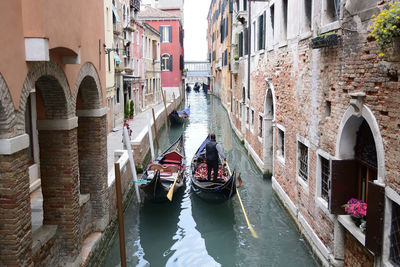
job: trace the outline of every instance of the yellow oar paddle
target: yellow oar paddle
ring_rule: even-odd
[[[254,229],[253,229],[252,225],[251,225],[246,212],[240,196],[238,189],[236,187],[236,192],[238,196],[241,207],[246,221],[248,226],[251,233],[254,238],[258,238],[258,236]],[[227,162],[226,161],[226,165],[230,176],[232,176],[232,174],[229,166]]]
[[[177,179],[179,175],[179,171],[176,175],[175,180],[174,178],[174,182],[173,184],[168,192],[167,197],[170,201],[172,201],[173,193],[174,193],[174,189]]]

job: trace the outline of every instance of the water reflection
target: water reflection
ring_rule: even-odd
[[[183,131],[186,157],[186,174],[189,175],[189,166],[195,152],[209,132],[214,132],[223,147],[232,169],[236,167],[241,173],[244,184],[240,191],[241,196],[252,224],[260,238],[255,240],[248,230],[237,196],[222,204],[211,204],[203,201],[191,192],[189,176],[187,176],[186,187],[175,195],[172,203],[155,204],[147,202],[140,206],[130,205],[125,214],[125,222],[128,262],[128,266],[294,266],[316,266],[316,263],[288,215],[273,192],[270,180],[263,179],[262,173],[258,170],[254,162],[248,157],[247,152],[241,143],[231,130],[228,117],[219,100],[201,93],[188,93],[187,104],[191,104],[191,114],[189,122],[185,126],[171,127],[167,133],[164,128],[160,133],[160,147],[155,154],[163,152]],[[102,266],[116,266],[119,262],[119,246],[116,238]]]

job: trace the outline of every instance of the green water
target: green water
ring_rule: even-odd
[[[259,238],[253,238],[248,229],[237,196],[222,204],[210,204],[199,199],[190,189],[190,180],[188,176],[185,188],[175,195],[171,203],[156,204],[148,202],[138,205],[132,202],[125,212],[125,225],[127,260],[127,266],[266,266],[319,266],[311,252],[272,189],[270,179],[265,179],[231,129],[227,114],[217,98],[200,93],[190,92],[185,103],[191,105],[190,121],[185,126],[170,128],[167,135],[165,130],[160,133],[160,151],[164,150],[183,133],[185,141],[186,163],[188,170],[193,155],[209,132],[213,131],[217,135],[217,140],[223,147],[231,167],[240,171],[244,184],[239,190],[249,218]],[[120,265],[119,250],[119,242],[117,238],[112,243],[110,250],[102,265],[107,266],[116,266]]]

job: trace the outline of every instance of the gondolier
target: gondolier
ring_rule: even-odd
[[[210,140],[206,145],[206,153],[207,173],[207,178],[209,182],[211,179],[211,171],[214,170],[214,175],[213,180],[217,180],[218,176],[218,158],[219,154],[226,162],[226,159],[221,147],[216,141],[216,137],[214,133],[210,134]]]

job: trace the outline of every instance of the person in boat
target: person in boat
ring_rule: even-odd
[[[207,177],[208,181],[211,181],[211,173],[212,169],[214,171],[214,175],[213,180],[216,180],[218,177],[218,156],[220,155],[224,160],[224,162],[226,162],[226,158],[222,150],[222,147],[216,141],[216,137],[214,133],[211,133],[209,137],[210,137],[210,141],[206,144],[206,155],[207,173]]]

